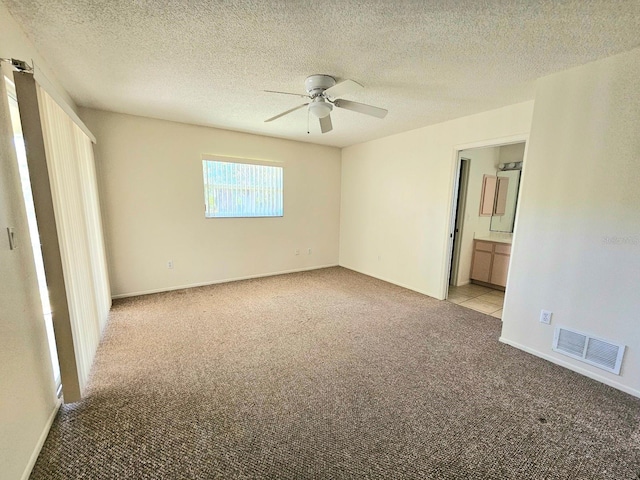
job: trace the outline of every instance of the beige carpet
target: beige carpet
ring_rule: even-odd
[[[382,479],[639,479],[640,470],[640,400],[498,342],[501,322],[492,317],[427,297],[339,267],[315,271],[186,290],[116,301],[95,365],[88,395],[84,401],[61,408],[33,472],[32,479]]]

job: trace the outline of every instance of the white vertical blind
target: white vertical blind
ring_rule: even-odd
[[[59,244],[69,309],[80,391],[84,391],[103,328],[106,322],[111,300],[104,248],[92,146],[91,139],[38,84],[37,91],[44,143]]]
[[[93,153],[92,142],[81,129],[76,127],[74,130],[80,155],[83,160],[79,164],[82,192],[85,198],[83,202],[91,263],[91,271],[94,280],[95,296],[99,317],[100,332],[104,328],[111,305],[111,295],[101,218],[94,158]]]
[[[226,162],[215,160],[203,160],[203,169],[205,204],[205,217],[274,217],[283,216],[283,167],[270,166],[236,162]]]

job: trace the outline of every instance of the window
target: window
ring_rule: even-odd
[[[205,218],[252,217],[283,217],[283,167],[214,160],[203,160],[203,169],[205,204]]]

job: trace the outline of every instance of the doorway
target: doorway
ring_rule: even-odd
[[[501,319],[507,281],[519,189],[520,172],[524,159],[525,144],[523,140],[461,148],[456,151],[458,170],[455,180],[452,207],[450,258],[446,300]]]

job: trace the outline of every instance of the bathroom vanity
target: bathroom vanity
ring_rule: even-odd
[[[511,250],[510,240],[495,239],[491,240],[487,239],[475,239],[474,241],[471,272],[470,277],[473,282],[499,289],[504,290],[506,286]]]

